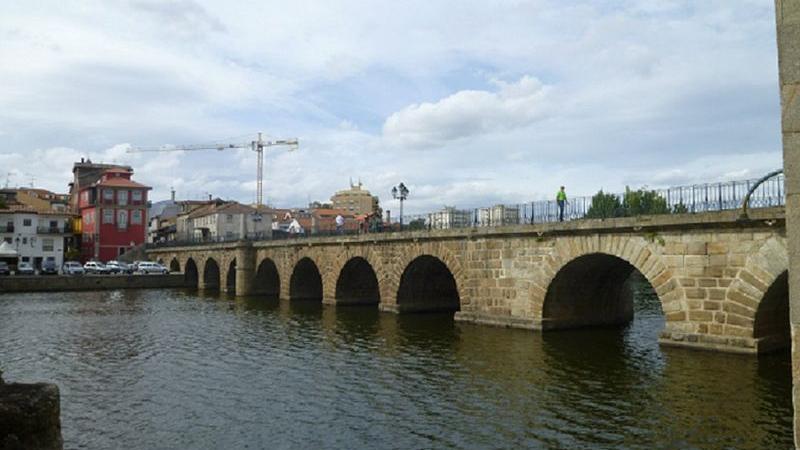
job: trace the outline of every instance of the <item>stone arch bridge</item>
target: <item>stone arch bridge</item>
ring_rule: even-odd
[[[660,301],[666,324],[659,340],[665,344],[747,353],[763,352],[789,346],[788,288],[787,277],[788,259],[783,208],[754,210],[749,221],[739,221],[736,211],[582,221],[554,224],[412,232],[156,248],[148,250],[149,257],[183,273],[188,287],[293,301],[316,301],[337,305],[378,305],[383,311],[398,312],[455,311],[455,320],[486,324],[544,330],[622,324],[633,318],[632,296],[626,282],[636,272],[647,281]]]

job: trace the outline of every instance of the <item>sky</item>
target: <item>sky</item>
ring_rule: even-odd
[[[173,187],[180,199],[199,199],[209,195],[249,203],[255,200],[256,156],[250,149],[128,154],[130,147],[249,142],[259,130],[272,139],[299,138],[299,150],[271,146],[265,154],[265,199],[275,207],[301,207],[359,181],[380,199],[384,209],[398,209],[390,188],[403,181],[409,188],[406,212],[434,211],[444,206],[472,207],[550,199],[562,184],[571,197],[597,192],[754,178],[781,166],[780,117],[774,8],[772,0],[408,0],[400,2],[351,0],[238,1],[170,0],[0,2],[0,151],[0,182],[66,192],[73,163],[82,158],[133,165],[136,180],[152,187],[151,200],[167,199]]]

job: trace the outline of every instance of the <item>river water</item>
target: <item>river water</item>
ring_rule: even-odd
[[[754,357],[658,347],[657,336],[664,323],[656,300],[647,291],[636,294],[636,320],[624,328],[541,333],[455,323],[449,315],[394,315],[363,307],[339,308],[199,294],[180,290],[127,291],[0,295],[0,364],[8,381],[51,381],[60,385],[62,396],[62,424],[66,448],[123,449],[393,448],[690,449],[791,449],[791,382],[789,353]]]

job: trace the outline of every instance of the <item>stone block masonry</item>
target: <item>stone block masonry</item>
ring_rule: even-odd
[[[557,224],[397,233],[281,241],[246,242],[150,250],[149,257],[185,271],[187,284],[203,289],[218,289],[242,295],[269,293],[282,299],[321,301],[328,304],[378,304],[383,311],[399,312],[453,311],[458,321],[543,330],[625,323],[632,318],[632,298],[623,286],[631,274],[638,271],[650,284],[660,300],[667,324],[661,334],[662,344],[745,353],[769,351],[789,344],[787,299],[775,285],[785,285],[788,257],[782,208],[754,210],[751,221],[739,221],[737,211],[601,220],[586,220]]]

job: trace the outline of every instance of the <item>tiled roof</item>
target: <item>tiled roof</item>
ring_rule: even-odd
[[[211,204],[205,205],[195,209],[188,214],[187,218],[192,219],[213,214],[247,214],[257,211],[253,208],[236,202],[216,202]]]
[[[76,215],[69,212],[63,211],[57,211],[49,209],[34,208],[28,205],[22,204],[11,204],[6,206],[4,209],[0,209],[0,214],[5,213],[20,213],[37,214],[53,216],[73,216]]]
[[[113,177],[115,178],[109,178],[105,180],[99,181],[94,186],[115,187],[123,187],[138,188],[151,189],[150,187],[125,178]]]

